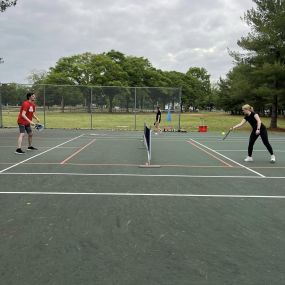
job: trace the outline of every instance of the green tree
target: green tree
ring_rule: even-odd
[[[26,93],[30,92],[30,88],[28,86],[22,85],[17,85],[16,83],[13,83],[9,84],[1,84],[0,87],[0,91],[2,99],[2,104],[7,106],[10,105],[14,106],[17,105],[21,105],[24,100],[26,100]]]
[[[277,128],[278,103],[281,96],[284,97],[285,85],[284,87],[285,77],[285,70],[284,66],[285,62],[285,34],[284,30],[285,22],[285,1],[281,0],[252,0],[256,5],[256,7],[249,10],[245,13],[244,20],[250,27],[252,31],[245,37],[243,37],[238,42],[239,46],[248,51],[245,55],[241,56],[238,60],[243,62],[251,66],[252,70],[250,79],[254,82],[256,94],[268,99],[269,102],[270,100],[271,118],[270,128]]]
[[[180,89],[182,86],[182,104],[189,105],[195,101],[195,106],[206,106],[210,99],[208,98],[211,91],[209,77],[206,70],[202,68],[197,68],[189,69],[187,74],[173,71],[169,72],[154,68],[148,59],[142,57],[126,56],[118,51],[112,50],[108,52],[99,54],[86,53],[60,58],[54,67],[51,67],[47,74],[34,74],[29,78],[35,83],[65,85],[88,86],[92,86],[91,92],[94,96],[92,102],[99,106],[102,110],[107,106],[111,113],[114,106],[120,106],[128,111],[130,106],[134,106],[134,91],[137,96],[136,107],[141,109],[154,107],[158,104],[162,106],[169,104],[174,107],[178,102],[180,97]],[[87,105],[91,112],[91,99],[90,92],[82,91]],[[59,94],[57,96],[51,97],[51,101],[57,102]],[[61,97],[63,102],[68,101],[62,93]],[[124,87],[142,87],[139,89],[128,89]],[[177,87],[177,90],[170,91],[169,87]],[[145,105],[147,101],[152,104]],[[63,107],[65,103],[60,103]],[[155,88],[147,88],[150,86]],[[105,86],[105,88],[98,86]]]
[[[218,82],[215,82],[211,83],[211,94],[209,100],[209,105],[210,111],[212,111],[214,107],[215,108],[217,109],[218,108],[217,104],[219,96],[219,87]]]
[[[150,83],[154,78],[153,79],[154,74],[153,73],[154,69],[148,59],[141,57],[127,56],[123,62],[122,63],[122,68],[127,74],[127,80],[128,86],[133,87],[134,87],[155,86],[153,85],[149,85]]]
[[[122,69],[119,64],[112,60],[112,58],[105,54],[99,54],[85,53],[83,54],[62,58],[57,62],[56,66],[51,68],[45,80],[46,83],[75,85],[82,86],[127,86],[127,74]],[[112,110],[113,99],[115,95],[115,93],[109,89],[103,93],[109,98],[109,110]],[[84,92],[84,93],[89,113],[91,110],[91,99],[90,92]]]
[[[199,108],[204,108],[208,106],[209,104],[209,100],[211,92],[210,76],[207,72],[205,68],[191,67],[186,73],[186,79],[189,83],[190,91],[191,94],[189,100],[189,105],[193,107],[194,109]]]
[[[254,93],[253,88],[251,84],[253,80],[250,78],[251,74],[251,70],[249,65],[243,64],[238,64],[227,74],[227,78],[225,80],[221,79],[218,84],[219,91],[218,92],[218,97],[216,101],[217,107],[226,110],[224,111],[229,111],[233,114],[237,114],[241,112],[241,105],[247,102],[253,102]]]
[[[168,71],[170,72],[165,72],[165,74],[168,78],[169,79],[169,83],[168,87],[174,87],[178,88],[175,91],[176,94],[174,94],[175,98],[180,98],[182,102],[176,102],[180,104],[181,111],[182,113],[183,109],[187,109],[188,111],[189,107],[190,103],[189,103],[191,95],[191,86],[189,85],[189,81],[187,80],[187,76],[183,73],[175,71]],[[174,107],[174,102],[172,104]]]
[[[45,71],[34,71],[28,76],[27,80],[28,79],[30,83],[35,84],[41,84],[45,79],[47,75],[47,72]]]
[[[0,12],[4,12],[8,7],[15,6],[17,2],[17,0],[12,1],[6,0],[1,0],[0,3]]]

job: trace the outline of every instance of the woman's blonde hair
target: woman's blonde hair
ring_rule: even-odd
[[[242,106],[242,110],[243,109],[251,111],[254,111],[253,107],[248,104],[246,104]]]

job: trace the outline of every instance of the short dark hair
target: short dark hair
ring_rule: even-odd
[[[33,94],[34,96],[34,93],[30,92],[29,93],[28,92],[26,96],[27,98],[28,101]]]

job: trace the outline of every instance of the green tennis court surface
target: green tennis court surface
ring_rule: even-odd
[[[270,138],[277,160],[274,165],[269,162],[270,156],[259,139],[254,147],[254,163],[242,162],[247,154],[248,133],[231,133],[224,142],[221,135],[216,133],[161,133],[152,137],[152,164],[161,168],[139,167],[147,162],[147,155],[141,132],[119,132],[80,130],[48,130],[34,135],[34,146],[40,150],[20,155],[14,154],[18,133],[17,129],[0,129],[0,265],[1,284],[123,284],[285,284],[285,218],[284,214],[285,200],[284,176],[285,164],[285,134],[270,134]]]

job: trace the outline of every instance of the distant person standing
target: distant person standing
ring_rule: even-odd
[[[35,103],[36,97],[34,93],[27,93],[26,97],[27,99],[22,103],[20,111],[18,117],[19,134],[18,141],[18,145],[15,154],[22,154],[26,153],[22,150],[22,141],[26,131],[28,135],[28,146],[27,150],[36,150],[38,149],[32,146],[32,141],[33,133],[31,128],[31,124],[33,126],[36,124],[32,121],[34,117],[39,123],[39,120],[36,115],[36,107]]]
[[[154,124],[156,128],[157,131],[161,131],[160,127],[161,117],[161,113],[160,108],[161,107],[157,106],[156,111],[156,117],[155,124]]]
[[[253,151],[253,147],[255,142],[260,135],[261,138],[263,143],[266,147],[268,151],[271,155],[270,162],[273,163],[276,161],[275,155],[274,155],[272,147],[269,142],[267,130],[264,124],[262,123],[260,118],[258,114],[254,112],[253,107],[247,104],[243,106],[242,105],[242,110],[245,116],[242,121],[238,124],[232,127],[231,130],[233,130],[240,127],[246,123],[247,122],[251,125],[252,129],[252,131],[250,135],[248,149],[248,155],[244,160],[245,162],[249,162],[253,161],[252,155]]]

